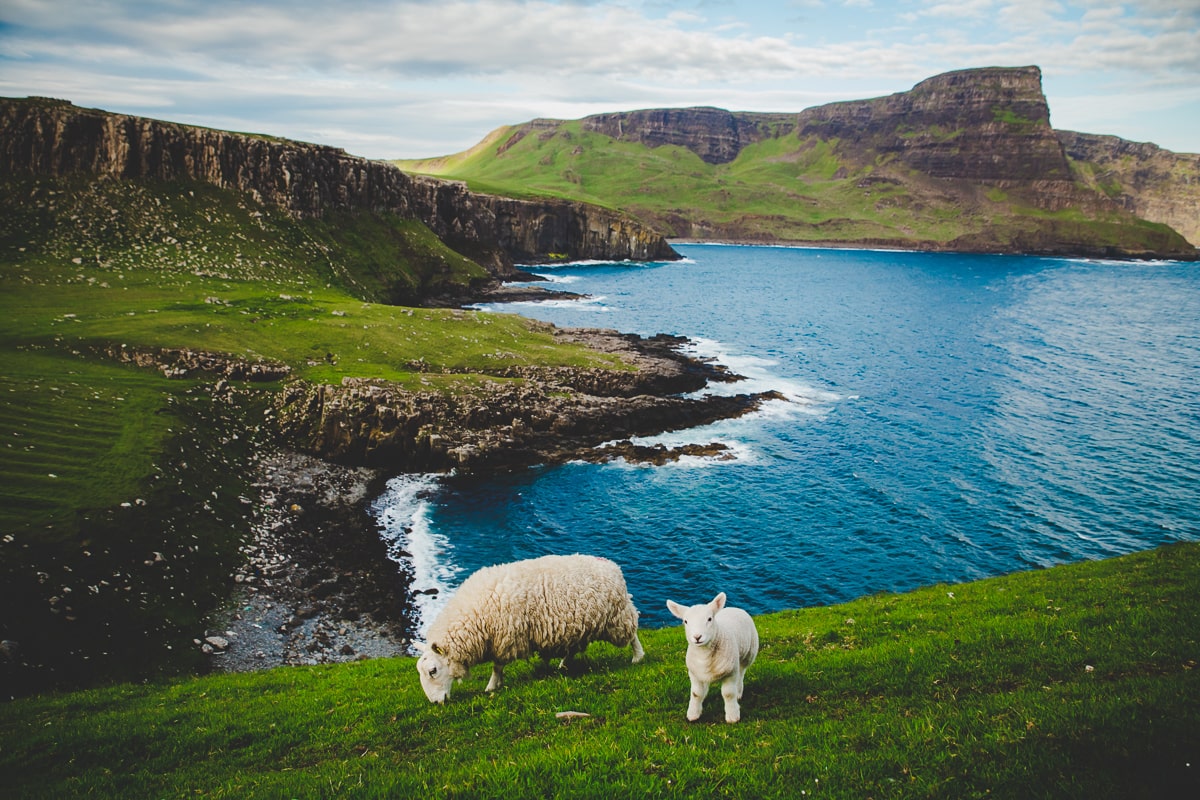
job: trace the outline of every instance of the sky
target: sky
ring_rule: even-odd
[[[0,97],[51,96],[94,108],[228,130],[260,133],[339,147],[368,159],[439,156],[467,149],[496,127],[543,117],[573,119],[600,112],[705,105],[737,111],[795,112],[818,104],[891,95],[941,72],[985,66],[1040,66],[1053,127],[1151,142],[1178,152],[1200,153],[1200,0],[1105,2],[1098,0],[630,0],[366,0],[354,3],[301,0],[0,0]]]

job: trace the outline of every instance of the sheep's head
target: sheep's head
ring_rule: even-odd
[[[449,696],[452,683],[455,677],[462,677],[464,670],[461,665],[451,660],[437,643],[426,644],[414,642],[413,647],[421,653],[417,661],[417,667],[422,688],[429,700],[435,703],[445,703]]]
[[[689,645],[705,646],[711,642],[714,637],[716,628],[715,618],[717,613],[726,605],[726,595],[722,591],[711,602],[687,607],[670,600],[667,601],[667,606],[673,615],[683,621],[685,633]]]

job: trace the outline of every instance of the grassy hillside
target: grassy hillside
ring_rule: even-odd
[[[483,269],[447,249],[420,224],[381,215],[303,222],[211,186],[126,182],[9,180],[0,187],[0,559],[0,638],[20,642],[23,656],[44,665],[38,680],[76,682],[190,667],[196,657],[189,645],[206,615],[223,599],[256,499],[251,482],[257,457],[272,443],[265,408],[281,382],[230,381],[230,392],[215,392],[215,375],[168,378],[162,372],[122,363],[108,353],[177,348],[211,351],[234,359],[287,365],[293,378],[338,383],[346,376],[377,377],[411,386],[467,392],[500,363],[614,365],[613,358],[555,342],[547,333],[514,316],[379,304],[481,277]]]
[[[741,723],[723,724],[719,696],[710,696],[700,723],[685,722],[688,686],[679,629],[642,631],[648,660],[631,666],[628,651],[594,644],[571,677],[536,661],[512,666],[499,693],[485,694],[486,667],[457,687],[444,708],[426,702],[410,658],[153,683],[23,699],[0,705],[0,763],[8,793],[21,798],[98,797],[516,797],[1191,798],[1200,786],[1200,605],[1200,546],[1190,543],[1125,557],[759,617],[762,651],[747,676]],[[570,710],[591,715],[564,721],[555,713]]]
[[[669,144],[653,148],[586,130],[578,120],[502,128],[465,153],[437,159],[395,162],[406,170],[466,181],[474,191],[521,197],[549,196],[583,201],[628,212],[671,237],[826,243],[884,243],[929,248],[1036,250],[1049,244],[1083,247],[1123,246],[1133,251],[1173,247],[1183,241],[1166,226],[1141,220],[1121,211],[1046,210],[1025,188],[990,188],[978,183],[932,178],[903,166],[897,159],[842,140],[792,132],[746,146],[730,164],[707,164],[689,149]]]

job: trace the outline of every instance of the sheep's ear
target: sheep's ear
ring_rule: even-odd
[[[726,594],[721,591],[713,600],[710,604],[714,613],[721,610],[726,605]]]
[[[435,643],[430,645],[430,649],[436,654],[441,655],[445,655],[445,651],[442,647]]]
[[[411,645],[417,652],[423,653],[426,651],[427,647],[425,643],[413,641]]]
[[[667,599],[666,604],[671,613],[677,618],[684,619],[686,610],[686,608],[675,602]]]

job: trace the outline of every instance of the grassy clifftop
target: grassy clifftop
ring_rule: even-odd
[[[594,644],[574,676],[536,662],[512,666],[499,693],[485,694],[486,668],[456,687],[446,707],[426,702],[410,657],[132,686],[24,699],[0,705],[0,761],[8,790],[23,798],[93,797],[479,797],[1182,798],[1196,796],[1200,747],[1200,608],[1200,546],[1190,543],[1124,557],[759,617],[762,651],[747,676],[741,723],[726,726],[715,694],[698,724],[684,721],[688,690],[682,634],[676,628],[643,632],[647,661],[631,666],[628,651]],[[561,710],[591,715],[560,720]]]

